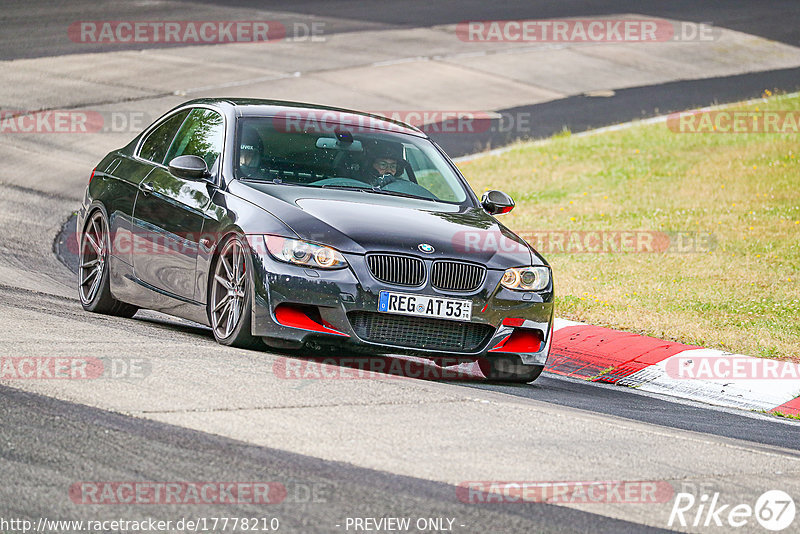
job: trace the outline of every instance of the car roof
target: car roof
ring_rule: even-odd
[[[265,99],[243,98],[206,98],[193,100],[183,103],[181,107],[189,105],[222,105],[227,104],[231,106],[238,117],[273,117],[288,114],[294,118],[302,117],[323,122],[342,122],[348,124],[355,120],[359,127],[370,129],[385,130],[409,134],[421,137],[428,137],[423,131],[412,125],[377,114],[344,108],[299,102]],[[330,117],[330,112],[342,115],[339,117]],[[318,116],[316,111],[321,112]]]

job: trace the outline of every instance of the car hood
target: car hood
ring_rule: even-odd
[[[531,264],[532,254],[527,243],[481,209],[407,198],[387,196],[373,193],[275,184],[232,182],[229,188],[231,192],[256,204],[278,217],[302,239],[326,244],[346,253],[387,252],[406,253],[433,259],[456,258],[483,264],[490,268],[500,269]],[[425,253],[419,248],[423,243],[432,246],[433,252]],[[536,265],[544,262],[535,253],[532,258]]]

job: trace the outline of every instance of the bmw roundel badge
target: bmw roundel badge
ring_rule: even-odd
[[[418,248],[421,252],[429,254],[434,252],[435,248],[431,245],[426,243],[422,243],[418,245]]]

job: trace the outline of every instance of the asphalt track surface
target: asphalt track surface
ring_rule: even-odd
[[[370,4],[355,0],[333,2],[322,0],[305,0],[288,3],[277,0],[235,0],[228,2],[213,0],[162,2],[111,0],[100,6],[91,0],[74,0],[67,2],[49,0],[33,3],[23,0],[5,0],[6,16],[0,51],[0,60],[61,55],[86,51],[84,47],[76,47],[62,41],[57,31],[65,20],[216,20],[253,20],[253,18],[282,21],[290,27],[293,22],[324,21],[326,33],[345,33],[369,28],[418,27],[457,23],[466,20],[499,20],[605,16],[632,11],[650,17],[659,17],[713,24],[793,45],[800,45],[800,33],[796,24],[789,23],[800,19],[800,5],[790,0],[764,1],[735,0],[724,2],[709,2],[648,0],[631,3],[618,0],[587,1],[583,0],[546,1],[513,0],[497,3],[481,0],[443,1],[411,0],[400,2],[382,1]],[[171,45],[130,43],[122,49],[138,49]],[[120,45],[91,45],[98,52],[120,49]]]
[[[277,481],[286,487],[286,500],[274,505],[175,506],[155,505],[143,512],[140,506],[91,506],[91,520],[149,517],[175,521],[182,517],[278,517],[282,532],[344,532],[346,517],[435,517],[458,518],[453,530],[461,532],[576,532],[620,533],[657,532],[661,530],[553,505],[534,503],[497,507],[460,503],[454,486],[370,470],[252,445],[159,423],[142,421],[82,406],[0,387],[4,416],[0,434],[4,446],[2,460],[15,468],[4,472],[0,496],[3,515],[18,517],[80,518],[64,499],[65,489],[91,472],[93,481],[139,479],[201,481]]]
[[[346,517],[457,517],[458,532],[648,532],[654,528],[563,506],[533,504],[493,507],[460,504],[453,485],[394,473],[391,465],[375,470],[242,441],[0,386],[0,517],[101,519],[148,516],[174,520],[182,516],[279,516],[284,532],[339,532]],[[613,14],[632,10],[645,15],[713,23],[790,44],[800,44],[800,25],[785,22],[800,20],[800,5],[794,2],[734,2],[697,5],[692,2],[642,2],[631,8],[620,2],[505,2],[501,5],[483,2],[427,2],[385,3],[379,11],[355,2],[294,2],[290,10],[277,2],[233,1],[223,5],[212,1],[190,3],[194,19],[246,17],[272,9],[287,20],[326,20],[326,31],[344,33],[368,27],[381,28],[455,23],[467,19],[541,18]],[[476,397],[526,405],[551,406],[555,414],[602,414],[612,421],[637,421],[651,429],[677,429],[734,449],[745,446],[791,461],[800,449],[800,424],[692,403],[544,374],[534,385],[510,386],[470,382],[458,385],[458,391],[472,391]],[[538,122],[531,137],[545,136],[567,127],[575,131],[687,108],[757,96],[766,88],[794,91],[800,79],[795,68],[756,74],[624,89],[607,98],[580,96],[542,104],[502,110],[508,113],[535,113]],[[244,505],[219,507],[155,506],[146,508],[104,507],[75,508],[65,496],[71,483],[90,480],[273,480],[285,483],[290,492],[288,500],[265,511]],[[7,2],[10,20],[0,40],[3,60],[77,53],[41,28],[56,27],[64,20],[83,20],[185,18],[185,2],[109,2],[98,15],[94,2],[52,3]],[[77,301],[5,286],[0,289],[5,309],[61,318],[81,314]],[[154,339],[183,336],[200,348],[214,345],[209,331],[149,313],[123,323],[131,330]],[[25,226],[13,233],[11,262],[21,268],[38,269],[51,279],[70,284],[70,272],[57,269],[49,246],[24,249]],[[47,209],[65,210],[72,200],[3,185],[4,196],[19,200],[21,214],[27,211],[34,220],[45,220]],[[488,140],[444,137],[438,140],[454,155],[471,152]],[[491,146],[509,140],[503,132],[489,132]],[[308,501],[305,489],[318,487],[325,496]],[[489,450],[475,461],[487,463],[498,461]],[[538,480],[536,472],[524,472],[520,478]],[[517,423],[536,426],[536,420]]]
[[[500,117],[479,125],[474,133],[447,134],[431,130],[430,134],[453,158],[482,151],[486,148],[507,145],[516,141],[547,138],[566,129],[574,133],[630,121],[665,115],[683,110],[758,98],[765,90],[791,92],[800,91],[800,69],[781,69],[772,71],[696,80],[690,80],[616,90],[612,96],[579,95],[548,102],[499,110]],[[514,124],[527,119],[525,132],[521,133]],[[433,130],[438,126],[434,124],[427,127]]]

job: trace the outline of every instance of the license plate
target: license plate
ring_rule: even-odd
[[[467,321],[471,320],[472,302],[467,300],[444,298],[414,294],[408,294],[385,291],[381,291],[379,297],[378,311],[390,313]]]

